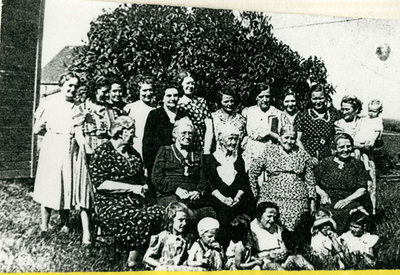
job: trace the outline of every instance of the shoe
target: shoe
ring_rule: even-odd
[[[40,233],[40,238],[44,239],[48,237],[49,235],[49,231],[45,230],[41,230]]]

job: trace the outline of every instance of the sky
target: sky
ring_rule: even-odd
[[[304,57],[315,56],[320,57],[325,63],[328,73],[328,81],[333,84],[337,92],[333,97],[335,106],[338,107],[344,94],[352,94],[358,96],[365,104],[371,99],[382,99],[384,106],[383,118],[400,118],[400,71],[400,20],[357,19],[357,20],[345,18],[281,14],[270,14],[274,35]],[[105,11],[117,8],[118,3],[90,1],[84,0],[46,0],[43,39],[42,66],[48,63],[65,45],[83,45],[87,38],[90,22]],[[375,53],[377,47],[386,43],[391,47],[390,57],[384,62],[378,59]]]

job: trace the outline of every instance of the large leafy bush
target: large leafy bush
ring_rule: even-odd
[[[304,58],[274,37],[269,19],[265,14],[257,12],[242,12],[239,16],[228,10],[220,10],[178,7],[140,5],[122,5],[112,12],[103,14],[92,22],[88,36],[88,44],[77,54],[75,62],[71,69],[84,74],[90,85],[97,76],[120,76],[126,81],[128,89],[133,90],[135,76],[139,74],[153,75],[160,83],[170,82],[179,70],[187,70],[193,74],[198,84],[198,93],[210,101],[216,101],[216,92],[227,87],[234,89],[240,96],[244,105],[252,105],[256,93],[255,84],[268,81],[272,87],[272,95],[275,106],[279,102],[284,86],[291,85],[297,87],[302,107],[305,105],[308,88],[307,80],[324,85],[330,94],[335,90],[326,80],[327,72],[323,62],[315,57]]]

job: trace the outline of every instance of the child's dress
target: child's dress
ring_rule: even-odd
[[[188,253],[189,255],[194,255],[193,260],[196,261],[200,261],[204,259],[208,259],[208,265],[203,267],[207,270],[222,270],[224,261],[223,260],[223,253],[220,251],[216,251],[218,250],[208,247],[206,247],[198,238],[193,244]],[[191,258],[190,256],[188,257]]]
[[[318,255],[323,257],[326,256],[331,256],[335,254],[336,254],[334,249],[332,240],[327,236],[321,233],[322,232],[317,232],[316,234],[312,236],[311,243],[311,247],[314,252]],[[337,234],[336,237],[338,237]]]
[[[226,265],[226,269],[231,270],[236,270],[237,268],[235,265],[235,251],[241,251],[242,255],[241,259],[241,263],[247,263],[251,262],[252,258],[252,251],[251,247],[245,246],[244,246],[242,241],[239,241],[235,243],[232,241],[230,241],[229,245],[226,251],[226,256],[227,260]]]
[[[379,239],[379,236],[365,232],[361,237],[357,237],[353,235],[350,231],[347,231],[340,236],[340,238],[344,243],[347,247],[350,253],[353,252],[358,252],[372,256],[370,250],[375,246]]]
[[[177,266],[182,265],[187,258],[188,242],[186,239],[181,236],[173,234],[166,230],[156,235],[152,235],[149,246],[145,254],[144,258],[150,257],[152,258],[159,259],[160,264],[166,266],[164,265]]]

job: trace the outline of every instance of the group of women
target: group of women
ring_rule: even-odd
[[[122,241],[130,250],[128,261],[129,266],[136,264],[139,251],[148,243],[150,236],[162,230],[162,222],[165,206],[176,201],[183,202],[193,211],[195,222],[206,216],[216,217],[226,231],[224,235],[229,237],[229,223],[241,213],[254,217],[256,204],[266,201],[274,202],[280,208],[280,219],[295,245],[304,245],[307,240],[300,244],[293,236],[297,233],[309,231],[308,224],[312,223],[311,215],[321,206],[327,207],[336,215],[346,215],[351,207],[368,204],[366,200],[367,174],[362,162],[352,157],[353,140],[350,135],[343,133],[335,135],[335,123],[339,118],[338,112],[332,107],[322,86],[316,84],[310,88],[308,108],[302,112],[298,111],[296,94],[292,88],[285,89],[282,99],[282,110],[271,105],[271,87],[263,83],[259,85],[255,105],[243,109],[240,114],[237,110],[238,100],[233,92],[228,90],[220,91],[220,108],[212,114],[205,99],[195,95],[195,80],[191,74],[183,73],[178,76],[178,86],[166,85],[160,107],[154,109],[154,85],[151,78],[143,77],[138,80],[139,101],[125,104],[126,93],[124,84],[116,80],[99,79],[92,95],[78,104],[72,99],[79,84],[79,77],[73,73],[67,73],[60,78],[60,92],[53,95],[43,102],[37,111],[35,127],[36,133],[47,131],[41,147],[33,198],[42,205],[41,234],[48,234],[51,209],[60,210],[63,230],[68,230],[68,210],[78,207],[81,211],[83,234],[82,244],[88,245],[91,241],[90,226],[90,214],[95,207],[97,217],[108,230]]]

